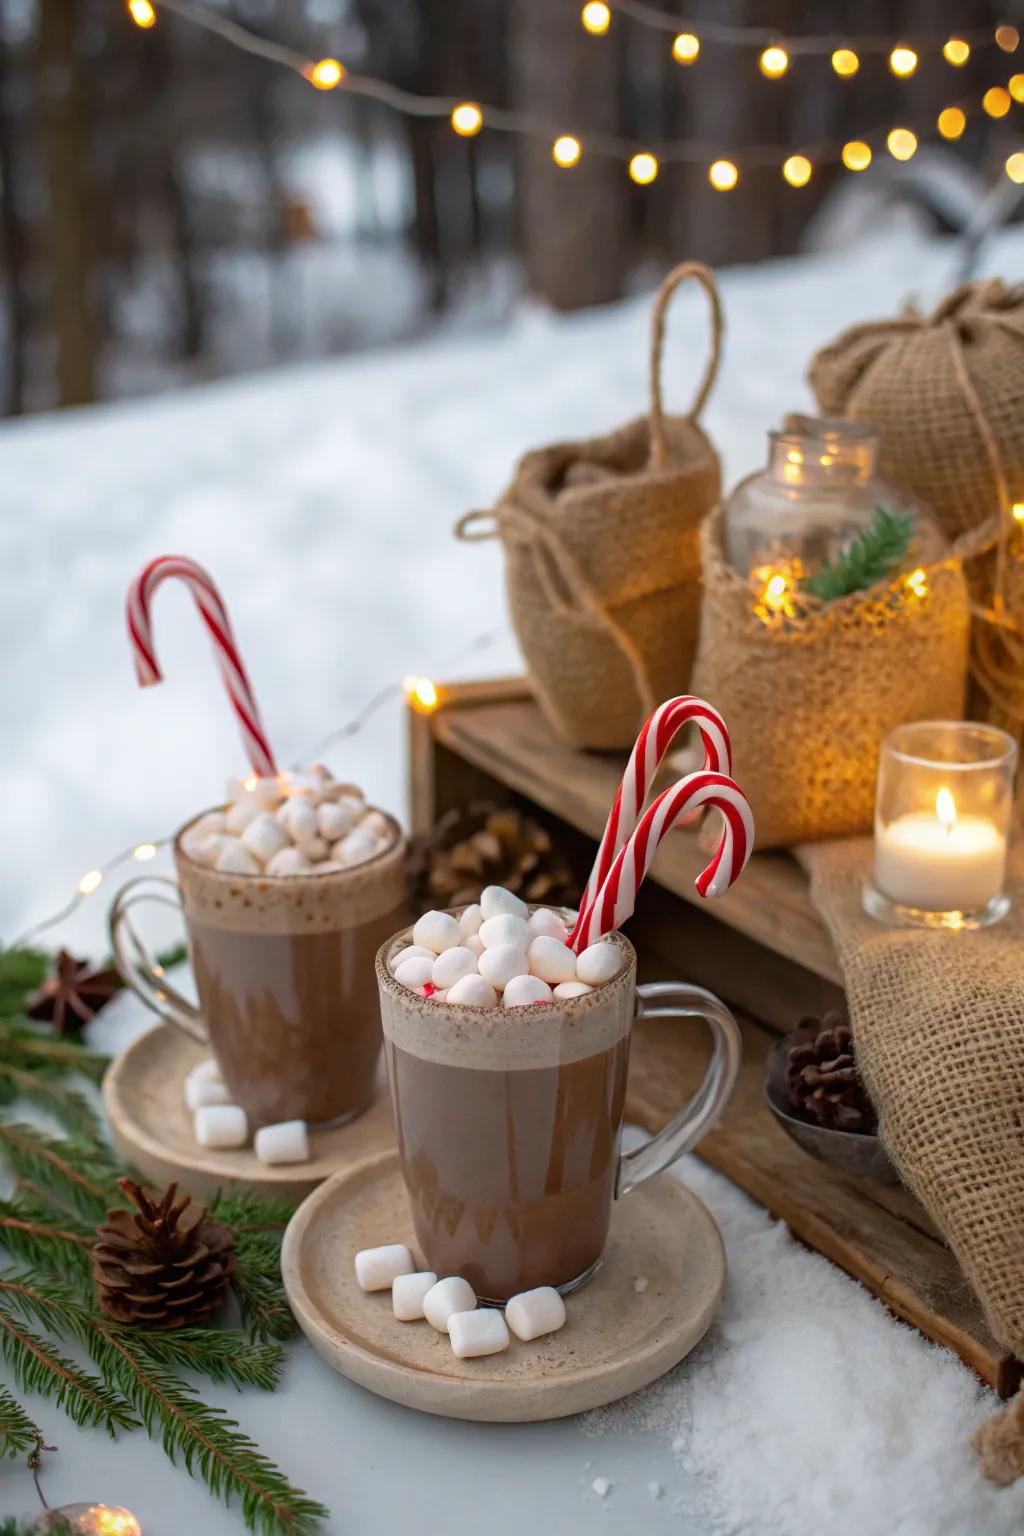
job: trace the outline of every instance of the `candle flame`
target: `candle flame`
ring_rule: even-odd
[[[935,805],[937,817],[948,834],[956,823],[957,814],[955,801],[950,789],[943,787],[937,792]]]

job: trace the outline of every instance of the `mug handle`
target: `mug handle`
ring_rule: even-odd
[[[117,894],[110,908],[108,919],[109,935],[117,969],[125,985],[136,993],[150,1009],[182,1030],[194,1041],[209,1046],[209,1038],[199,1010],[167,984],[166,979],[158,973],[130,918],[131,909],[138,904],[150,902],[180,910],[180,894],[174,881],[161,876],[141,876],[126,883]],[[169,887],[176,898],[172,901],[166,896],[144,888],[155,885]]]
[[[620,1158],[615,1196],[625,1195],[646,1179],[670,1166],[685,1152],[692,1148],[720,1117],[733,1091],[742,1055],[740,1030],[731,1011],[711,992],[691,984],[668,982],[638,985],[637,1017],[661,1017],[696,1018],[704,1020],[711,1029],[714,1045],[712,1059],[699,1089],[690,1101],[654,1137]]]

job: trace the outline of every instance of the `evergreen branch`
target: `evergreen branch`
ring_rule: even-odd
[[[268,1536],[298,1536],[328,1517],[324,1507],[290,1484],[279,1470],[222,1410],[201,1404],[194,1390],[162,1365],[146,1357],[134,1338],[130,1345],[122,1332],[100,1318],[93,1325],[92,1355],[107,1380],[115,1384],[140,1417],[151,1438],[160,1438],[165,1452],[173,1462],[179,1456],[190,1475],[199,1472],[213,1493],[227,1503],[239,1499],[247,1526]]]
[[[183,1328],[163,1331],[122,1331],[121,1335],[129,1346],[155,1364],[200,1372],[215,1382],[227,1382],[237,1387],[252,1385],[270,1391],[278,1385],[282,1352],[279,1346],[263,1343],[246,1345],[237,1333],[209,1328]]]
[[[0,1083],[7,1082],[13,1090],[13,1096],[23,1098],[47,1110],[72,1134],[98,1140],[102,1134],[99,1118],[93,1106],[77,1091],[56,1080],[45,1071],[33,1071],[12,1064],[8,1061],[0,1061]]]
[[[28,995],[42,984],[49,968],[49,956],[42,950],[27,948],[12,948],[0,951],[0,1017],[6,1018],[23,1013]]]
[[[232,1228],[235,1233],[250,1231],[284,1230],[295,1211],[295,1204],[279,1197],[258,1195],[248,1191],[218,1191],[211,1199],[208,1207],[211,1217],[217,1221]]]
[[[88,1274],[93,1235],[38,1219],[37,1214],[26,1202],[16,1199],[11,1201],[0,1201],[0,1246],[17,1262],[30,1267],[56,1271],[69,1279],[82,1281]]]
[[[99,1145],[67,1138],[52,1138],[27,1125],[0,1121],[0,1154],[6,1158],[16,1174],[33,1180],[57,1198],[66,1198],[77,1212],[95,1222],[101,1220],[111,1205],[123,1203],[117,1187],[119,1171],[110,1154]]]
[[[297,1332],[297,1324],[286,1297],[280,1271],[280,1244],[275,1238],[251,1231],[236,1235],[236,1264],[231,1284],[239,1306],[243,1324],[254,1341],[267,1342],[271,1340],[286,1341]]]
[[[15,1458],[24,1453],[31,1453],[42,1441],[42,1435],[37,1425],[31,1420],[26,1411],[4,1385],[0,1384],[0,1458]]]
[[[80,1074],[99,1086],[110,1060],[101,1053],[72,1040],[63,1039],[17,1023],[0,1019],[0,1052],[6,1062],[34,1070],[50,1070],[56,1075]]]
[[[119,1394],[90,1373],[81,1370],[57,1352],[52,1345],[24,1325],[0,1301],[0,1351],[16,1382],[24,1391],[33,1392],[52,1400],[81,1428],[101,1427],[114,1437],[118,1428],[129,1429],[137,1427],[137,1423]],[[0,1281],[0,1292],[6,1298],[10,1293],[6,1283]]]
[[[868,588],[880,581],[902,562],[908,550],[914,527],[914,513],[892,513],[881,506],[876,506],[870,525],[830,562],[812,576],[804,579],[800,585],[803,591],[824,601],[830,601]]]

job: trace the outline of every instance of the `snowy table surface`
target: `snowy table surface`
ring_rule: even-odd
[[[143,692],[135,687],[120,614],[126,582],[155,553],[180,550],[207,564],[224,589],[279,759],[298,760],[381,687],[411,672],[460,677],[504,674],[520,667],[504,615],[500,549],[454,542],[450,526],[465,509],[491,503],[520,451],[548,440],[603,431],[646,407],[647,298],[568,318],[528,312],[508,331],[444,340],[0,427],[0,543],[4,742],[0,773],[0,827],[6,869],[0,892],[0,934],[6,941],[65,902],[81,874],[120,848],[155,838],[219,796],[224,778],[240,769],[239,748],[202,630],[183,591],[161,592],[154,622],[167,685]],[[400,1410],[335,1377],[302,1343],[293,1349],[279,1394],[210,1390],[293,1476],[333,1508],[329,1531],[352,1536],[403,1529],[476,1536],[485,1518],[505,1532],[635,1531],[780,1536],[1008,1536],[1024,1525],[1024,1487],[1000,1493],[980,1482],[967,1436],[996,1403],[953,1358],[903,1326],[825,1260],[806,1252],[728,1183],[691,1157],[680,1169],[723,1226],[731,1269],[726,1301],[710,1336],[689,1361],[649,1392],[584,1419],[543,1426],[465,1426]],[[721,278],[727,325],[725,366],[705,418],[731,482],[763,460],[765,430],[810,399],[802,377],[813,349],[848,324],[893,310],[909,296],[929,306],[953,281],[955,248],[904,236],[834,256],[734,269]],[[147,1536],[192,1530],[225,1536],[243,1527],[140,1436],[117,1446],[40,1405],[39,1420],[60,1454],[47,1460],[46,1489],[51,1502],[98,1496],[136,1509]],[[406,760],[397,702],[327,760],[382,805],[404,805]],[[665,389],[672,407],[684,405],[703,363],[706,323],[698,295],[681,295],[671,317]],[[109,885],[48,938],[99,954]],[[101,1023],[106,1045],[121,1046],[145,1021],[130,998]],[[24,1470],[0,1466],[0,1514],[32,1507]],[[1011,277],[1020,267],[1020,234],[995,247],[984,269]],[[597,1476],[615,1484],[603,1501],[590,1488]]]

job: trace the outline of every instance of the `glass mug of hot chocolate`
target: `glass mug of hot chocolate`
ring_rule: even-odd
[[[560,916],[546,909],[529,936],[530,975],[522,975],[525,938],[509,933],[510,943],[484,947],[478,933],[460,934],[457,953],[471,949],[481,970],[440,989],[426,975],[455,974],[460,962],[438,967],[408,929],[381,946],[376,963],[388,1074],[402,1167],[423,1265],[440,1276],[462,1274],[482,1299],[502,1303],[517,1293],[548,1284],[567,1294],[584,1283],[601,1263],[614,1201],[690,1149],[720,1117],[734,1086],[741,1053],[740,1033],[732,1014],[714,995],[684,982],[637,985],[635,949],[621,933],[613,933],[579,959],[580,973],[595,977],[593,986],[577,979],[556,981],[571,964],[562,953],[567,929]],[[698,1091],[659,1134],[623,1156],[619,1149],[632,1025],[639,1016],[703,1020],[711,1030],[714,1053]],[[545,935],[552,966],[544,981],[545,956],[534,962],[534,938]],[[497,953],[515,949],[520,953],[517,979],[506,978],[517,962]]]
[[[155,1012],[213,1051],[230,1094],[255,1126],[297,1119],[313,1124],[339,1123],[366,1111],[373,1099],[381,1042],[372,966],[376,948],[406,913],[406,843],[395,820],[366,806],[350,785],[339,801],[303,791],[295,776],[283,776],[291,796],[264,791],[262,808],[247,805],[245,788],[227,808],[192,819],[174,838],[177,883],[151,876],[127,883],[114,902],[110,914],[111,941],[121,977]],[[146,955],[129,916],[136,903],[153,900],[182,907],[199,1001],[198,1009],[171,988]],[[282,835],[290,826],[286,805],[304,800],[305,811],[292,810],[291,824],[310,833],[305,840]],[[342,812],[338,815],[323,814],[314,799]],[[332,845],[322,833],[339,832]]]

